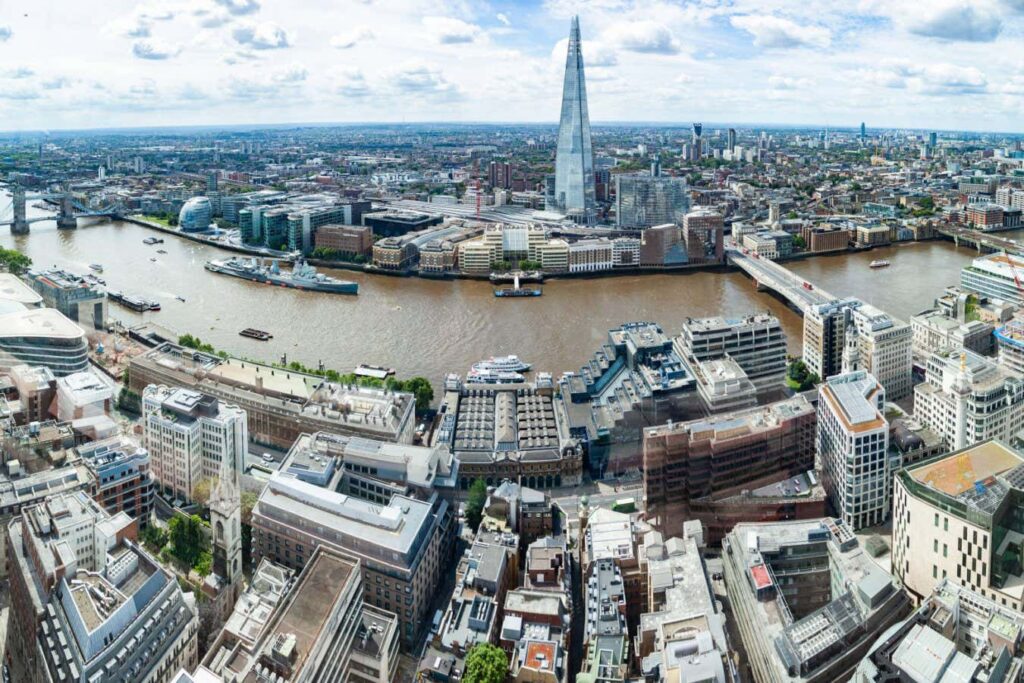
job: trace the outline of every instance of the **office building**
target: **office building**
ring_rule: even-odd
[[[785,379],[787,364],[787,352],[785,336],[778,319],[774,316],[763,313],[739,318],[687,318],[683,325],[681,333],[674,341],[673,347],[678,354],[691,364],[712,360],[728,358],[736,362],[759,391],[778,389]]]
[[[889,456],[889,425],[884,414],[885,391],[875,378],[864,370],[830,377],[819,388],[817,436],[816,442],[822,480],[830,504],[838,516],[850,527],[856,529],[882,524],[889,515],[893,473],[899,465],[898,456]]]
[[[0,370],[8,370],[17,365],[48,368],[54,376],[61,377],[84,371],[89,367],[88,347],[84,331],[80,326],[53,308],[17,310],[0,315]]]
[[[697,519],[705,526],[708,543],[717,545],[735,522],[750,514],[749,520],[806,518],[823,511],[823,498],[812,491],[816,482],[808,482],[806,473],[815,468],[815,408],[801,395],[774,404],[701,420],[663,425],[644,429],[643,452],[643,489],[647,521],[665,535],[682,535],[684,521]],[[743,505],[735,505],[742,493],[746,499]],[[781,481],[789,486],[789,491],[777,485]]]
[[[688,213],[684,216],[682,232],[686,250],[688,264],[693,265],[720,263],[724,263],[724,228],[722,215],[705,207]]]
[[[50,411],[56,399],[56,380],[52,371],[45,366],[14,365],[7,373],[17,392],[22,423],[45,422],[51,418]]]
[[[590,225],[595,219],[595,191],[593,153],[583,64],[582,47],[578,17],[573,17],[569,37],[564,78],[554,177],[549,179],[547,209],[563,213],[576,222]]]
[[[34,431],[47,438],[46,432],[55,431],[55,424],[45,425],[12,430],[4,435],[2,446],[7,460],[0,478],[0,524],[5,531],[12,519],[20,516],[22,510],[43,502],[47,497],[80,491],[91,493],[95,491],[97,483],[94,475],[84,463],[72,455],[64,460],[67,450],[50,450],[47,443],[42,453],[30,451],[26,446],[35,439]],[[7,579],[10,566],[7,562],[7,541],[0,543],[0,579]],[[69,442],[59,438],[54,444],[61,446]],[[57,456],[51,460],[50,455]]]
[[[602,471],[621,472],[642,465],[642,429],[671,419],[680,414],[699,415],[700,407],[694,374],[673,347],[673,342],[657,324],[637,320],[609,331],[607,341],[578,372],[566,373],[559,380],[559,392],[554,402],[559,427],[585,447],[592,475],[600,479]]]
[[[1021,257],[1000,253],[975,258],[970,265],[961,268],[960,283],[963,289],[994,299],[998,299],[1024,307],[1024,297],[1017,285],[1017,280],[1024,271],[1024,261]]]
[[[611,558],[596,560],[590,567],[584,588],[584,596],[586,611],[583,662],[604,655],[606,673],[613,676],[618,674],[620,668],[628,664],[630,634],[627,619],[627,602],[621,569]]]
[[[1020,512],[1024,497],[1024,459],[1019,452],[998,441],[986,441],[964,449],[919,462],[899,470],[895,478],[892,535],[892,568],[908,591],[919,600],[926,598],[943,579],[972,590],[1018,613],[1024,610],[1024,575],[1019,556]]]
[[[178,222],[179,229],[183,232],[202,232],[210,230],[213,223],[213,211],[210,199],[204,196],[190,198],[184,203],[179,213]]]
[[[613,246],[612,241],[603,237],[577,241],[569,244],[568,250],[569,262],[569,273],[575,273],[596,272],[600,271],[611,270],[614,266]]]
[[[370,228],[374,235],[386,237],[398,237],[411,232],[419,232],[425,229],[442,223],[444,219],[442,215],[421,213],[401,210],[388,210],[377,212],[367,212],[362,215],[362,224]]]
[[[966,213],[966,221],[968,225],[983,231],[990,230],[997,230],[1003,227],[1004,219],[1004,207],[997,204],[981,203],[972,203],[967,206]]]
[[[384,506],[311,483],[290,472],[277,472],[270,478],[252,512],[253,559],[257,562],[264,557],[292,569],[304,568],[318,546],[323,546],[359,560],[363,579],[363,601],[398,615],[399,635],[404,651],[412,650],[428,624],[433,598],[451,557],[455,527],[454,514],[445,500],[435,495],[428,501],[395,494]]]
[[[991,439],[1009,439],[1024,426],[1024,379],[1005,367],[970,351],[945,351],[930,355],[926,361],[925,380],[914,388],[914,417],[942,437],[949,448],[955,450]]]
[[[395,494],[429,500],[436,490],[441,491],[455,488],[459,464],[445,446],[431,447],[389,443],[358,437],[350,437],[324,432],[313,434],[303,434],[293,444],[280,468],[306,482],[385,506]]]
[[[265,560],[261,562],[247,591],[241,595],[237,605],[194,675],[184,679],[192,683],[225,683],[272,680],[281,683],[310,683],[322,681],[350,681],[354,683],[390,683],[397,680],[398,642],[395,615],[363,604],[364,584],[359,560],[324,547],[318,547],[297,576],[292,570]]]
[[[608,576],[609,571],[620,579],[616,592],[622,597],[612,598],[625,619],[626,633],[636,633],[641,614],[648,610],[648,577],[645,565],[643,540],[651,530],[650,525],[639,519],[637,515],[618,512],[604,508],[589,509],[589,500],[580,499],[580,517],[582,549],[581,556],[581,575],[587,579],[589,589],[590,581],[597,577],[598,598],[601,603],[608,595],[608,591],[601,591],[601,574]],[[618,633],[618,618],[613,625],[595,614],[593,623],[587,625],[585,632],[585,643],[595,633],[611,626]],[[588,611],[591,603],[589,597],[587,601]]]
[[[236,406],[221,403],[216,397],[187,388],[172,388],[162,385],[149,385],[142,394],[142,416],[146,447],[151,456],[154,479],[161,490],[184,501],[192,501],[193,491],[199,482],[217,477],[224,462],[233,472],[244,472],[248,443],[246,412]]]
[[[289,448],[301,434],[328,431],[346,435],[359,435],[381,440],[411,443],[415,427],[415,400],[413,394],[329,382],[320,377],[281,369],[267,365],[195,351],[168,342],[132,358],[130,365],[130,389],[141,395],[149,384],[161,384],[192,389],[242,409],[248,418],[248,433],[252,440],[285,449]]]
[[[148,526],[154,503],[155,490],[151,470],[151,460],[148,451],[121,435],[77,446],[75,450],[92,475],[93,481],[90,493],[110,515],[124,512],[136,520],[141,530]]]
[[[13,680],[24,681],[85,683],[102,680],[171,681],[179,669],[196,667],[198,619],[193,595],[183,593],[176,579],[135,543],[136,523],[124,512],[111,516],[83,492],[48,497],[44,502],[22,510],[21,517],[10,522],[7,528],[8,560],[10,567],[11,612],[7,641]]]
[[[681,230],[679,226],[673,223],[648,228],[641,233],[640,266],[647,268],[663,268],[680,267],[688,265],[688,258],[686,248],[681,238]]]
[[[912,680],[924,683],[958,680],[970,681],[1019,680],[1024,673],[1024,658],[1021,646],[1021,633],[1024,629],[1024,615],[983,596],[974,590],[956,585],[947,579],[941,581],[916,610],[887,637],[878,640],[859,665],[853,680],[860,683],[888,680]]]
[[[744,248],[758,257],[769,260],[775,260],[789,257],[793,250],[793,234],[781,231],[763,231],[744,235],[742,244]]]
[[[736,147],[736,139],[737,141],[736,130],[733,128],[729,128],[727,134],[727,149],[730,153],[734,151]]]
[[[709,683],[733,683],[739,680],[731,658],[731,650],[725,626],[726,618],[714,593],[701,555],[702,549],[694,537],[675,537],[665,541],[659,532],[651,532],[645,540],[648,577],[648,610],[642,614],[635,644],[635,659],[640,662],[640,672],[646,681],[705,681]],[[601,678],[602,666],[591,681],[620,680],[624,678]]]
[[[912,331],[910,326],[871,305],[854,298],[850,298],[807,307],[804,317],[803,340],[803,359],[808,368],[820,378],[825,379],[835,374],[861,369],[868,371],[883,385],[890,400],[899,400],[910,394],[912,387]]]
[[[105,290],[100,286],[86,280],[82,277],[66,271],[57,269],[42,270],[30,269],[25,274],[25,282],[40,295],[46,307],[55,309],[68,318],[88,328],[102,330],[106,328],[107,306],[107,298]]]
[[[993,333],[994,327],[989,323],[978,320],[963,322],[945,315],[937,309],[930,309],[910,318],[912,337],[912,348],[915,359],[925,359],[933,352],[945,350],[959,351],[966,350],[985,355],[990,353],[993,349],[995,337]]]
[[[101,416],[109,414],[113,406],[115,385],[114,381],[97,371],[87,371],[59,377],[56,381],[57,419],[66,422]]]
[[[335,255],[351,258],[359,256],[366,257],[371,253],[373,242],[373,235],[372,228],[366,226],[326,224],[318,228],[314,237],[314,249],[328,250]]]
[[[827,518],[821,520],[737,525],[726,539],[722,556],[732,618],[739,632],[753,679],[762,683],[828,683],[849,679],[868,651],[887,630],[906,616],[911,606],[899,583],[881,569],[859,545],[856,537],[844,522]]]
[[[25,308],[44,308],[44,300],[42,295],[37,292],[35,288],[29,286],[19,277],[11,273],[0,273],[0,304],[7,301],[11,304],[19,304]],[[12,305],[10,310],[21,310],[17,307]]]
[[[615,202],[616,226],[623,229],[640,230],[669,223],[681,224],[690,206],[687,182],[683,177],[631,175],[620,174],[615,176],[616,197]]]

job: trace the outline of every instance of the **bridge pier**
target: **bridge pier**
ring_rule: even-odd
[[[24,188],[19,186],[14,188],[12,196],[13,220],[11,227],[12,234],[24,235],[29,233],[30,230],[26,215],[26,200]]]
[[[60,200],[59,213],[56,221],[58,229],[73,229],[77,228],[77,220],[74,214],[74,209],[70,193],[65,193]]]

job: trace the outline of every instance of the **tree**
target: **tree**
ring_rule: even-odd
[[[32,266],[32,260],[20,251],[13,249],[8,249],[0,247],[0,265],[12,274],[17,275],[21,274]]]
[[[208,542],[203,531],[203,524],[201,518],[197,515],[192,515],[188,517],[175,516],[169,521],[170,538],[173,549],[173,555],[189,567],[194,567],[201,558],[202,553],[207,551]]]
[[[505,683],[508,673],[508,660],[503,650],[488,643],[483,643],[475,646],[468,652],[463,678],[463,683]]]
[[[806,242],[801,235],[795,235],[793,238],[793,247],[799,249],[806,249]]]
[[[466,505],[465,512],[467,522],[475,533],[481,522],[483,514],[483,508],[486,502],[487,494],[487,486],[484,480],[479,478],[473,481],[470,487]]]
[[[202,342],[201,339],[190,334],[179,335],[178,344],[181,346],[208,353],[215,353],[216,349],[211,344]]]
[[[211,478],[205,478],[196,483],[192,491],[192,497],[194,501],[204,506],[208,504],[214,484],[214,480]]]
[[[424,377],[418,376],[401,383],[403,389],[414,394],[416,403],[416,411],[421,412],[429,410],[434,397],[434,391],[430,382]]]
[[[787,370],[786,383],[789,388],[795,391],[804,391],[809,389],[821,381],[815,373],[811,372],[802,359],[795,359],[791,361]]]
[[[151,547],[156,554],[166,546],[168,540],[168,536],[167,532],[155,523],[151,522],[142,533],[142,539],[144,543]]]

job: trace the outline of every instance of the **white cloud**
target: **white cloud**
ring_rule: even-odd
[[[896,23],[913,34],[952,41],[989,42],[997,38],[1002,30],[1003,9],[988,0],[929,0],[925,2],[916,2],[912,5],[899,6],[895,14]]]
[[[458,87],[447,79],[441,70],[433,65],[417,61],[411,61],[403,64],[389,72],[386,76],[386,80],[390,86],[401,93],[417,95],[438,96],[438,95],[453,96],[458,94]]]
[[[222,7],[229,13],[236,16],[248,15],[257,12],[260,8],[260,4],[255,0],[213,0],[216,4]]]
[[[15,100],[22,101],[39,99],[40,95],[37,91],[25,88],[27,89],[0,89],[0,99]]]
[[[0,28],[0,42],[6,42],[12,37],[13,33],[12,28],[8,25],[2,25]]]
[[[602,40],[626,50],[642,53],[659,54],[675,54],[680,51],[680,47],[671,30],[664,25],[653,21],[644,20],[625,23],[616,23],[602,34]]]
[[[112,22],[105,27],[105,32],[112,35],[129,38],[145,38],[151,36],[151,31],[150,22],[135,15],[120,18]]]
[[[23,67],[17,67],[6,71],[2,74],[7,78],[14,79],[22,79],[29,78],[35,75],[35,71],[30,68],[22,66]]]
[[[286,31],[275,23],[269,22],[251,23],[238,26],[233,30],[232,35],[237,43],[250,48],[260,50],[284,48],[290,47],[291,39]]]
[[[754,46],[769,49],[783,49],[799,47],[827,48],[831,43],[832,38],[830,29],[809,23],[799,24],[789,19],[768,15],[744,15],[731,17],[732,26],[750,33],[754,38]]]
[[[442,44],[457,44],[474,42],[481,33],[480,27],[456,18],[428,16],[422,19],[423,26],[434,36],[436,41]]]
[[[59,90],[68,87],[71,83],[70,79],[60,76],[42,81],[40,85],[43,89],[50,90]]]
[[[134,43],[132,48],[132,52],[135,57],[148,60],[165,60],[170,59],[179,55],[182,49],[180,45],[175,45],[153,40],[141,40]]]
[[[805,78],[798,78],[787,76],[773,75],[768,78],[768,85],[772,88],[778,90],[795,90],[808,88],[813,86],[813,82]]]
[[[308,75],[307,69],[300,64],[294,63],[287,68],[277,71],[272,76],[272,80],[278,83],[299,83],[305,81]]]
[[[496,13],[496,19],[505,26],[507,27],[511,26],[511,22],[507,15],[503,13]]]
[[[340,71],[334,80],[336,89],[338,93],[346,97],[353,98],[359,98],[364,97],[370,94],[370,89],[365,77],[360,69],[353,67],[349,67]]]
[[[365,41],[373,40],[374,36],[373,32],[367,26],[360,26],[350,31],[333,36],[330,40],[330,45],[337,49],[350,49]]]

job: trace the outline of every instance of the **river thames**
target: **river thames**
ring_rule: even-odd
[[[607,330],[629,320],[654,320],[673,336],[687,317],[738,316],[766,310],[780,317],[792,353],[800,352],[802,321],[799,314],[771,294],[756,292],[750,279],[735,270],[557,280],[546,282],[543,297],[528,299],[495,299],[489,283],[477,281],[440,281],[327,270],[328,274],[360,282],[358,297],[274,288],[205,271],[204,262],[232,254],[129,223],[81,219],[77,231],[58,231],[53,221],[33,224],[29,236],[14,236],[0,227],[0,245],[24,250],[38,267],[57,266],[85,274],[90,263],[101,263],[109,288],[159,300],[163,311],[138,314],[111,303],[110,315],[131,325],[150,320],[179,333],[190,333],[236,355],[273,360],[283,355],[314,367],[319,361],[344,373],[361,363],[394,367],[401,376],[424,375],[439,387],[446,372],[464,373],[473,362],[492,355],[515,353],[539,370],[557,374],[579,368],[606,339]],[[959,269],[978,254],[939,240],[788,262],[786,266],[804,278],[838,296],[856,295],[903,319],[929,307],[945,286],[959,282]],[[270,342],[257,342],[237,335],[246,326],[266,330],[275,336]],[[869,261],[885,258],[893,265],[872,271]],[[149,247],[142,242],[148,236],[164,237],[165,243]]]

